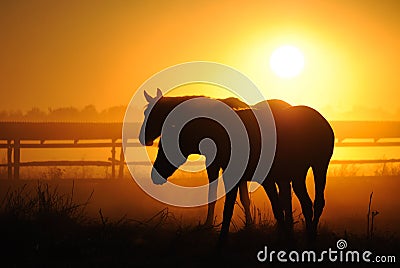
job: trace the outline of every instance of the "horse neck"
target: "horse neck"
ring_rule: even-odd
[[[188,100],[196,98],[205,98],[210,99],[210,97],[203,96],[199,95],[191,96],[169,97],[163,97],[159,102],[159,106],[162,113],[162,114],[167,115],[177,106],[182,103]],[[214,100],[222,102],[234,109],[248,109],[249,107],[247,104],[236,98],[232,97],[224,99],[216,99]],[[206,108],[208,107],[203,107]]]
[[[212,132],[212,127],[206,123],[205,123],[204,119],[202,120],[195,119],[192,123],[192,127],[184,133],[191,133],[184,138],[186,142],[185,141],[187,151],[191,153],[198,153],[198,146],[199,136],[203,136],[203,131]],[[163,123],[172,110],[179,105],[188,100],[196,98],[206,98],[210,99],[209,97],[199,96],[185,96],[181,97],[163,97],[158,103],[159,118],[161,118]],[[233,109],[240,108],[246,110],[246,108],[249,109],[247,105],[239,100],[235,98],[229,98],[227,99],[216,99],[216,101],[220,101],[233,108]],[[209,109],[210,107],[201,105],[193,107],[193,109]],[[247,113],[248,112],[242,112]]]
[[[163,97],[158,103],[159,108],[162,114],[167,116],[175,107],[184,102],[190,99],[196,98],[201,96],[186,96],[184,97]]]

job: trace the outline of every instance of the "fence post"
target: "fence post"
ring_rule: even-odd
[[[124,157],[123,144],[124,144],[122,141],[121,145],[120,154],[119,171],[119,178],[123,178],[124,167],[124,163],[125,161]]]
[[[8,175],[8,179],[12,179],[13,174],[12,171],[12,147],[11,140],[7,140],[7,159]]]
[[[20,141],[19,139],[15,139],[14,142],[14,162],[13,160],[14,168],[14,179],[19,179],[19,175],[20,161]]]
[[[114,139],[112,139],[112,147],[111,151],[112,155],[111,161],[112,167],[112,177],[114,180],[115,176],[115,161],[116,163],[115,159],[116,151],[115,145],[116,147],[116,140]]]

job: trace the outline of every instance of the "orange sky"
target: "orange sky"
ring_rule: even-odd
[[[399,111],[398,92],[400,77],[398,73],[400,58],[400,1],[394,1],[224,1],[202,1],[194,3],[190,1],[61,1],[10,1],[0,1],[0,88],[1,92],[0,109],[29,109],[35,106],[44,109],[51,107],[71,106],[82,107],[91,103],[100,109],[116,105],[126,105],[137,88],[150,76],[164,68],[183,62],[196,60],[215,61],[229,65],[248,75],[263,91],[268,98],[282,98],[293,104],[306,104],[318,109],[328,106],[337,111],[349,110],[356,106],[385,109],[390,112]],[[304,52],[306,63],[303,73],[292,80],[282,80],[273,74],[268,65],[269,57],[273,49],[285,44],[295,45]]]

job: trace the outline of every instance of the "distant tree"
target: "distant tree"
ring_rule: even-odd
[[[79,120],[86,121],[98,121],[99,119],[99,115],[94,105],[87,105],[81,110],[80,115],[81,113]]]
[[[122,122],[125,114],[126,108],[126,106],[114,106],[104,110],[100,113],[100,120],[105,121]]]
[[[0,110],[0,120],[3,121],[7,121],[8,119],[8,112],[6,110],[2,110],[1,112]]]
[[[23,121],[24,119],[24,118],[23,114],[21,110],[11,110],[10,112],[9,110],[8,116],[8,120],[13,121]]]
[[[49,108],[48,118],[52,121],[75,121],[79,120],[80,113],[78,109],[73,107],[62,107],[64,108],[59,108],[55,109]]]
[[[47,120],[47,116],[46,112],[43,111],[36,107],[35,107],[28,111],[27,111],[25,115],[24,116],[25,120],[30,121],[45,121]]]
[[[50,108],[46,111],[36,107],[34,107],[24,113],[20,110],[0,110],[0,121],[76,121],[107,122],[122,122],[124,118],[127,107],[123,105],[110,107],[99,112],[94,105],[88,105],[80,110],[71,106],[70,107]],[[134,121],[141,121],[143,116],[143,108],[132,108],[138,112],[133,113],[138,116],[132,119]]]

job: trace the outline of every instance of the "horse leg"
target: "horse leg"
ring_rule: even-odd
[[[231,220],[233,214],[234,206],[236,200],[238,189],[238,185],[235,185],[230,191],[226,193],[225,200],[222,225],[221,229],[218,243],[218,247],[220,248],[226,243],[228,234],[229,232],[229,228]]]
[[[315,236],[317,232],[317,229],[320,217],[324,208],[325,204],[324,192],[326,184],[326,175],[328,166],[328,162],[327,164],[317,165],[313,165],[312,167],[314,176],[315,190],[314,211],[313,226],[313,230]]]
[[[209,182],[208,203],[208,207],[207,218],[204,225],[206,227],[212,227],[214,222],[214,213],[217,196],[217,188],[218,184],[214,182],[218,179],[219,170],[217,167],[213,166],[208,166],[207,171]]]
[[[310,197],[307,191],[306,184],[306,179],[307,171],[305,171],[297,174],[293,179],[292,183],[294,192],[298,198],[300,202],[302,210],[303,215],[305,219],[306,225],[306,230],[308,235],[312,235],[312,223],[313,211],[312,202]]]
[[[239,183],[239,188],[240,200],[244,208],[246,220],[246,226],[248,226],[252,224],[252,219],[250,209],[250,202],[248,190],[247,183],[246,181],[243,181]]]
[[[274,216],[277,221],[278,227],[279,229],[283,228],[284,224],[284,216],[280,202],[275,182],[271,181],[267,182],[263,181],[265,182],[262,184],[265,191],[270,201]],[[269,178],[265,179],[268,180],[268,179]]]
[[[209,185],[208,202],[208,206],[207,217],[204,226],[207,227],[211,227],[213,226],[214,218],[214,213],[216,201],[217,189],[217,184],[215,183],[210,183]]]
[[[279,188],[279,197],[282,209],[283,209],[284,213],[285,220],[285,224],[289,231],[293,229],[293,224],[292,205],[291,186],[289,180],[282,180],[277,183]]]

